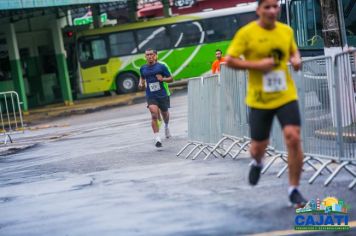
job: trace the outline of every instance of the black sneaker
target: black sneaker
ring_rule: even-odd
[[[307,200],[305,199],[304,198],[301,194],[297,189],[294,189],[289,196],[289,198],[291,205],[295,208],[300,208],[304,207],[307,203]]]
[[[162,147],[162,143],[158,141],[155,143],[156,148],[157,147],[158,148]]]
[[[256,185],[258,182],[260,177],[261,169],[262,171],[262,166],[258,166],[252,165],[251,166],[249,174],[249,181],[250,185]]]

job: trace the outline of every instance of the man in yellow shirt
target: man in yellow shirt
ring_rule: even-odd
[[[288,71],[287,63],[290,62],[295,70],[299,70],[301,66],[301,58],[294,39],[293,30],[288,26],[277,21],[280,8],[278,0],[259,0],[256,12],[259,17],[257,21],[252,22],[241,28],[236,34],[228,50],[226,60],[228,66],[239,69],[247,69],[249,73],[246,102],[250,109],[249,121],[252,140],[250,150],[254,163],[251,167],[249,175],[249,181],[251,185],[257,185],[263,165],[262,160],[264,156],[266,148],[269,142],[269,136],[274,116],[277,116],[282,128],[288,151],[289,179],[290,186],[288,190],[289,194],[289,199],[294,207],[300,207],[306,204],[306,201],[301,194],[298,189],[303,163],[303,155],[300,138],[300,127],[301,123],[298,105],[296,87]]]

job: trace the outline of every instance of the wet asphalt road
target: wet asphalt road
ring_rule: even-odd
[[[47,123],[58,127],[26,132],[25,136],[37,141],[37,145],[18,153],[0,157],[0,235],[242,235],[293,229],[295,215],[293,209],[289,208],[287,202],[287,175],[283,175],[280,179],[275,177],[282,164],[277,164],[264,175],[259,185],[253,188],[248,185],[246,180],[249,160],[247,154],[238,160],[212,158],[204,162],[201,157],[194,161],[174,156],[187,143],[186,93],[173,95],[172,102],[171,131],[174,137],[164,141],[162,149],[157,150],[153,144],[153,136],[150,128],[149,115],[144,103],[60,119]],[[307,167],[303,177],[301,189],[306,197],[311,198],[334,196],[343,199],[350,205],[350,221],[356,220],[356,199],[355,190],[346,190],[352,178],[346,173],[339,175],[327,188],[321,186],[326,177],[322,176],[312,185],[308,185],[307,180],[314,173]],[[348,235],[356,235],[354,228]],[[322,235],[335,235],[331,231]]]

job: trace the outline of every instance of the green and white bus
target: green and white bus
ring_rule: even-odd
[[[200,76],[210,72],[212,62],[215,60],[215,50],[220,49],[225,52],[236,31],[247,23],[257,18],[255,11],[258,4],[254,3],[239,4],[233,8],[212,11],[134,23],[102,28],[80,32],[76,42],[78,66],[76,80],[80,93],[85,94],[113,91],[120,93],[136,92],[139,75],[139,68],[145,63],[144,52],[147,48],[157,49],[159,53],[159,60],[163,61],[169,65],[175,80]],[[317,56],[324,54],[324,44],[323,44],[320,0],[282,0],[280,21],[289,23],[294,30],[297,43],[303,57]],[[342,0],[344,12],[345,24],[348,45],[356,47],[356,0]]]
[[[152,48],[159,51],[159,60],[168,64],[175,80],[199,76],[210,72],[212,63],[215,59],[215,50],[220,49],[225,52],[237,29],[256,18],[255,10],[257,6],[256,3],[248,3],[225,9],[167,18],[127,24],[84,31],[78,35],[76,44],[78,61],[78,86],[82,94],[88,94],[109,91],[116,91],[120,93],[127,93],[136,91],[139,77],[139,68],[145,63],[144,54],[145,49]]]

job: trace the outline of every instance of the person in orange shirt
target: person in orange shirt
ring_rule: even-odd
[[[223,57],[222,56],[222,51],[219,49],[217,49],[216,52],[216,60],[213,62],[212,67],[212,72],[213,74],[220,73],[220,63],[225,62],[225,58]]]

